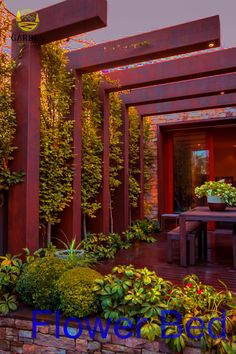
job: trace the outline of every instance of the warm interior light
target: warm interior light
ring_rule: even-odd
[[[220,95],[224,95],[225,93],[226,92],[222,91],[221,90]]]
[[[216,45],[212,42],[210,43],[209,43],[208,47],[211,48],[212,48]]]

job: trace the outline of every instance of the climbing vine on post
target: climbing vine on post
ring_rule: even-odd
[[[129,148],[129,201],[131,207],[136,208],[138,200],[141,190],[138,182],[136,177],[141,173],[138,167],[139,155],[139,142],[140,136],[139,117],[136,108],[130,106],[129,111]]]
[[[51,236],[51,225],[60,222],[60,214],[70,203],[73,198],[73,189],[72,185],[74,172],[72,164],[73,154],[73,128],[74,122],[66,118],[70,111],[72,92],[74,84],[74,80],[72,74],[66,69],[67,63],[66,52],[63,48],[63,42],[56,42],[42,46],[41,54],[42,68],[41,95],[41,127],[40,133],[41,137],[40,142],[40,218],[41,224],[45,229],[47,226],[47,237],[49,243]]]
[[[110,130],[109,128],[110,136],[110,230],[113,234],[113,201],[114,193],[116,189],[121,183],[118,177],[119,175],[119,171],[123,169],[123,162],[121,146],[121,142],[120,142],[122,135],[120,128],[122,124],[122,103],[120,98],[118,92],[114,92],[109,95],[110,115]]]
[[[97,72],[83,75],[83,95],[82,136],[82,208],[84,224],[84,234],[86,238],[87,229],[86,220],[87,217],[94,218],[96,212],[101,206],[97,199],[99,193],[101,189],[102,181],[102,156],[103,146],[101,137],[102,117],[102,106],[99,94],[99,88],[102,80],[107,80],[101,72]],[[109,154],[110,160],[110,191],[111,199],[110,204],[111,232],[113,231],[112,200],[115,190],[121,183],[118,178],[119,170],[123,168],[122,163],[123,163],[120,143],[120,139],[122,134],[119,130],[121,123],[121,102],[118,93],[111,93],[109,98],[110,110],[109,124],[110,146]]]
[[[99,87],[102,77],[102,73],[99,72],[95,73],[83,74],[83,82],[82,125],[82,189],[81,202],[83,217],[83,225],[85,238],[87,233],[86,217],[94,218],[96,212],[101,206],[97,199],[101,187],[102,179],[102,155],[103,147],[101,137],[99,133],[101,129],[102,119],[102,111],[101,102],[99,96]]]
[[[13,160],[13,152],[17,149],[14,145],[14,138],[16,130],[16,118],[13,106],[13,97],[11,89],[11,77],[16,64],[11,59],[8,46],[8,42],[10,38],[11,18],[7,10],[2,2],[0,2],[0,190],[7,190],[10,186],[18,183],[23,180],[23,172],[12,172],[9,167],[10,160]]]
[[[150,182],[152,177],[152,173],[151,168],[154,162],[154,157],[153,150],[151,145],[151,141],[153,137],[151,127],[151,121],[150,117],[146,117],[144,118],[143,119],[143,126],[144,146],[144,174],[145,192],[148,192],[150,189]]]
[[[129,146],[129,198],[130,204],[132,208],[136,208],[141,190],[138,182],[137,178],[141,171],[140,171],[138,167],[139,157],[139,142],[140,136],[139,117],[136,108],[132,107],[129,110],[129,137],[130,141]],[[151,168],[154,161],[154,156],[152,148],[150,144],[152,137],[151,122],[149,117],[145,117],[143,120],[143,132],[144,164],[144,186],[146,194],[150,189],[150,183],[152,176]],[[145,211],[150,207],[145,203]]]
[[[143,119],[143,127],[144,147],[144,186],[145,194],[149,193],[151,187],[150,183],[152,178],[152,166],[154,162],[154,156],[153,149],[151,145],[151,141],[153,137],[153,133],[151,127],[151,119],[150,117],[146,117],[144,118]],[[145,198],[144,205],[144,211],[145,215],[149,214],[151,206]]]

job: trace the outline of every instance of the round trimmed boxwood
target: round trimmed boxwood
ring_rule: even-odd
[[[65,316],[71,317],[84,317],[98,312],[98,302],[97,297],[93,291],[93,287],[96,279],[103,278],[101,274],[94,270],[89,268],[83,267],[79,267],[66,271],[60,278],[56,283],[56,291],[60,299],[60,309]]]
[[[60,277],[64,273],[69,269],[73,267],[73,265],[71,262],[52,256],[37,259],[31,263],[24,267],[23,271],[19,278],[16,289],[22,300],[26,304],[34,306],[35,308],[53,310],[59,308],[59,299],[58,295],[55,291],[55,283]]]

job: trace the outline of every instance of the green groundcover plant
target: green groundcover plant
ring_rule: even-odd
[[[210,196],[217,196],[221,198],[228,206],[235,206],[236,204],[236,188],[232,186],[232,184],[225,183],[223,179],[219,181],[209,181],[200,186],[195,188],[195,193],[198,198],[200,198]]]
[[[104,318],[115,321],[120,318],[129,318],[133,323],[137,322],[139,318],[145,318],[149,321],[143,325],[141,329],[141,335],[145,338],[152,340],[160,338],[162,333],[161,326],[161,316],[162,310],[176,310],[181,316],[182,320],[181,325],[183,332],[178,338],[166,338],[166,342],[174,352],[182,352],[187,345],[197,342],[204,353],[216,348],[217,353],[235,353],[236,345],[236,339],[235,335],[236,325],[236,299],[227,288],[223,291],[217,291],[214,287],[202,284],[196,275],[192,275],[186,276],[183,280],[183,287],[179,287],[162,278],[158,277],[156,273],[151,271],[146,268],[142,269],[136,269],[131,265],[127,266],[120,266],[113,268],[112,273],[96,281],[95,292],[100,298],[100,304]],[[189,340],[186,327],[189,319],[197,317],[203,320],[206,325],[209,324],[210,320],[220,316],[222,310],[226,310],[226,339],[219,338],[213,339],[205,328],[204,333],[200,340]],[[165,328],[166,334],[173,335],[178,333],[178,326],[170,325]],[[213,326],[213,332],[216,337],[220,335],[222,329],[219,322],[215,322]],[[177,321],[175,316],[170,315],[167,320],[171,322]],[[198,329],[194,329],[193,334],[198,335],[201,331]]]
[[[157,220],[152,220],[144,219],[142,220],[137,220],[133,222],[126,232],[125,235],[128,240],[135,240],[144,241],[149,243],[153,243],[156,242],[156,238],[152,236],[155,236],[153,235],[160,232],[160,228],[159,223]]]
[[[124,248],[123,243],[119,234],[113,233],[112,233],[108,235],[91,233],[92,234],[88,234],[86,240],[82,241],[80,244],[80,248],[87,252],[88,253],[93,253],[97,260],[101,260],[114,258],[115,255],[119,249]]]
[[[131,248],[132,244],[135,240],[147,242],[151,243],[156,241],[156,238],[152,236],[160,231],[159,223],[157,221],[144,219],[145,220],[138,220],[132,223],[132,225],[123,233],[123,237],[116,233],[110,233],[109,235],[99,234],[92,233],[87,235],[87,238],[80,243],[79,248],[83,250],[88,254],[93,254],[97,260],[101,260],[110,259],[114,258],[118,250]]]
[[[0,314],[5,314],[9,312],[9,311],[13,311],[17,309],[18,302],[17,301],[16,290],[16,286],[18,278],[21,272],[22,266],[22,260],[17,257],[19,256],[12,256],[8,253],[5,257],[0,257],[1,264],[0,262]]]

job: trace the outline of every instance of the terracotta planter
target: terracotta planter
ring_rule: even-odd
[[[216,196],[208,196],[207,199],[208,205],[210,210],[213,211],[224,211],[226,208],[226,204],[220,197]]]

